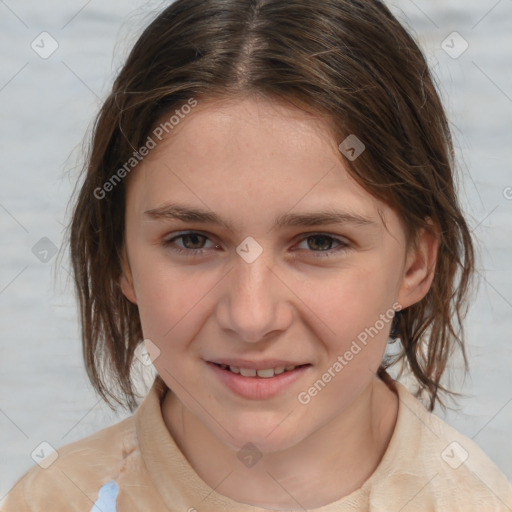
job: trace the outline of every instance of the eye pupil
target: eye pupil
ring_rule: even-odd
[[[325,250],[329,250],[331,245],[332,245],[332,238],[324,235],[316,235],[308,238],[308,245],[311,249],[314,249],[322,251]],[[318,246],[319,245],[321,246],[327,244],[328,247],[321,248],[317,247],[312,247],[312,245],[309,241],[312,240],[310,239],[317,240],[319,239],[324,241],[326,243],[322,244],[323,243],[317,244],[312,244]]]
[[[193,239],[197,240],[198,239],[204,238],[203,236],[195,234],[185,234],[187,235],[182,235],[183,244],[186,246],[189,245],[185,242],[188,240]],[[191,247],[191,249],[195,249],[200,248],[202,247]],[[202,246],[202,244],[203,243],[199,242],[199,246]],[[195,245],[193,241],[191,245]],[[203,242],[204,244],[204,239]]]

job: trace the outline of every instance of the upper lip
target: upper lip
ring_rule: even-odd
[[[251,361],[243,359],[229,358],[213,359],[207,361],[209,362],[221,365],[233,366],[239,368],[261,370],[266,369],[283,367],[284,368],[292,366],[300,366],[308,363],[295,362],[287,360],[269,359],[258,361]]]

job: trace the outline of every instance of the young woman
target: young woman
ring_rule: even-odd
[[[447,391],[440,383],[453,348],[465,349],[461,328],[474,267],[472,240],[454,189],[451,135],[444,112],[421,50],[381,1],[335,0],[178,0],[159,14],[137,41],[99,114],[70,228],[70,247],[81,316],[86,367],[92,383],[103,399],[127,406],[134,415],[91,436],[60,448],[53,464],[32,467],[11,490],[3,511],[212,511],[255,512],[264,510],[373,511],[511,511],[512,486],[476,444],[431,413]],[[158,374],[146,398],[138,407],[130,374],[135,351],[143,343]],[[419,385],[414,393],[388,375],[387,367],[404,362]],[[390,341],[399,345],[394,360],[384,355]]]

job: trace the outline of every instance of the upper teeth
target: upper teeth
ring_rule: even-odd
[[[264,378],[270,378],[280,374],[286,371],[290,371],[296,368],[296,366],[280,367],[264,369],[257,370],[255,369],[240,368],[235,366],[219,365],[225,369],[229,369],[231,372],[239,374],[245,377],[256,377],[256,376]]]

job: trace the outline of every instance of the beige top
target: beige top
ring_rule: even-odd
[[[6,512],[195,512],[262,512],[268,509],[241,504],[216,492],[197,475],[175,443],[163,420],[160,404],[168,388],[158,375],[151,390],[132,416],[83,439],[58,449],[58,457],[46,470],[37,465],[28,470],[11,489],[1,511]],[[395,429],[387,449],[378,467],[360,489],[337,501],[316,509],[312,512],[338,512],[371,511],[380,512],[465,511],[512,511],[512,485],[476,444],[430,412],[399,382],[389,382],[399,396],[399,409]]]

